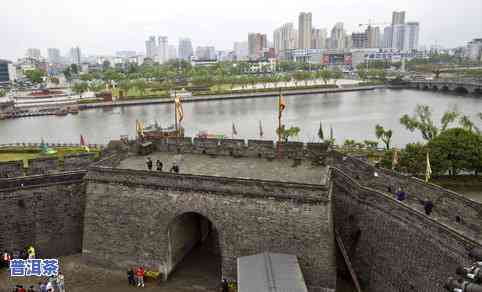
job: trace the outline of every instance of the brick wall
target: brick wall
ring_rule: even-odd
[[[393,197],[395,192],[398,187],[402,187],[407,194],[407,198],[404,202],[412,208],[420,211],[424,210],[421,202],[430,199],[434,204],[434,208],[431,217],[442,223],[475,240],[482,244],[482,204],[476,202],[456,193],[435,185],[426,183],[419,179],[404,175],[385,169],[375,167],[359,159],[343,155],[332,150],[329,154],[329,164],[340,169],[363,185],[389,194]],[[456,222],[456,216],[461,218],[460,222]]]
[[[69,171],[83,169],[87,169],[90,164],[94,162],[96,155],[95,153],[81,153],[79,154],[73,154],[65,155],[64,158],[64,169],[65,171]]]
[[[57,157],[47,157],[43,158],[39,158],[33,159],[28,160],[28,175],[32,175],[45,174],[51,173],[57,171],[59,167],[59,162]]]
[[[453,275],[458,265],[469,264],[468,251],[478,243],[438,223],[432,219],[389,196],[375,190],[363,187],[354,180],[337,170],[333,170],[333,194],[335,227],[343,240],[354,267],[364,287],[364,291],[376,292],[397,291],[444,291],[443,286],[447,278]]]
[[[33,244],[41,257],[54,257],[81,252],[84,207],[85,201],[85,184],[81,181],[85,173],[76,173],[67,175],[52,175],[41,177],[9,179],[0,179],[0,208],[1,212],[0,229],[0,250],[7,249],[11,251],[15,249],[23,249],[29,244]]]
[[[176,217],[187,212],[194,212],[208,219],[216,230],[222,257],[222,276],[231,279],[236,279],[236,258],[266,251],[288,253],[297,255],[308,286],[334,288],[336,279],[334,243],[330,200],[326,188],[308,185],[275,183],[234,179],[124,170],[116,170],[92,168],[87,177],[88,182],[85,221],[83,253],[104,262],[111,262],[123,268],[126,265],[139,263],[159,269],[165,274],[169,269],[168,245],[169,241],[167,237],[169,225]]]
[[[2,178],[19,177],[24,175],[23,166],[23,161],[9,161],[5,162],[0,162],[0,179]]]

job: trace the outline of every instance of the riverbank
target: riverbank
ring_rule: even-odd
[[[183,98],[183,102],[194,102],[218,100],[240,99],[257,98],[263,98],[277,96],[280,94],[279,88],[271,91],[228,94],[201,95]],[[140,99],[119,101],[107,102],[99,102],[80,104],[79,109],[85,109],[103,107],[112,107],[136,105],[162,104],[169,103],[173,103],[172,99],[164,97],[157,97],[159,98]],[[325,93],[352,92],[350,91],[368,91],[386,87],[383,85],[376,85],[374,86],[363,86],[339,88],[317,88],[303,89],[283,90],[282,93],[284,96],[295,95],[301,95]]]

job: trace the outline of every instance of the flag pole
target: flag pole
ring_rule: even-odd
[[[278,159],[281,159],[281,147],[280,149],[281,137],[282,133],[280,132],[282,131],[281,126],[281,88],[279,89],[278,106],[278,138],[277,149]]]
[[[175,112],[175,122],[176,138],[178,135],[178,115],[177,111],[176,96],[176,88],[174,88],[174,96]]]

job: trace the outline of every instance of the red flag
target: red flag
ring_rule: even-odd
[[[85,146],[85,141],[83,135],[80,135],[80,144],[81,146]]]

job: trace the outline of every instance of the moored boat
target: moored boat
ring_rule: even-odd
[[[222,134],[217,134],[209,133],[206,131],[200,131],[196,136],[197,138],[208,139],[225,139],[226,137],[226,135]]]
[[[60,109],[59,108],[56,112],[55,110],[55,115],[60,116],[64,116],[68,114],[68,110],[64,108]]]

